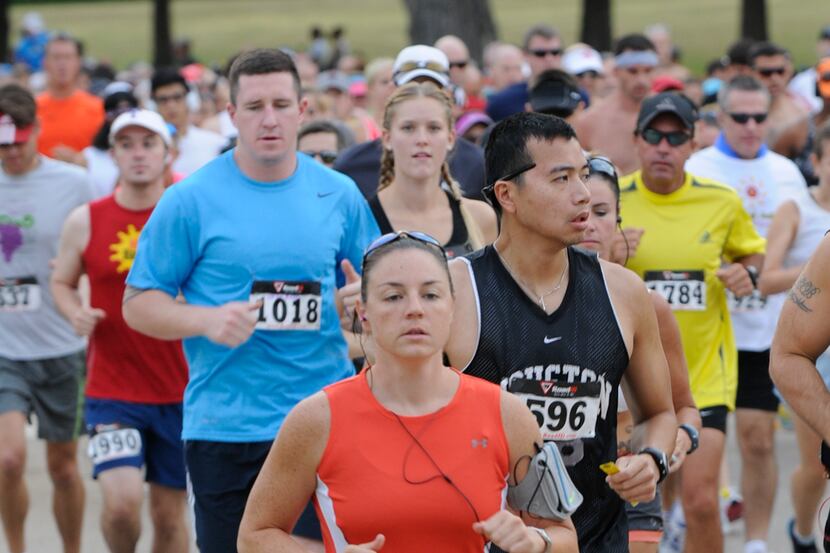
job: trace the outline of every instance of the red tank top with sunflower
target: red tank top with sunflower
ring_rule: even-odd
[[[188,376],[186,364],[180,342],[157,340],[141,334],[129,328],[123,318],[121,308],[127,275],[132,265],[140,233],[153,210],[132,211],[121,207],[112,195],[90,203],[90,238],[82,257],[91,288],[91,306],[103,310],[107,316],[99,320],[89,340],[86,396],[95,398],[154,404],[181,403]]]

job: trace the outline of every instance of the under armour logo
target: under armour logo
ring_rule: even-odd
[[[476,448],[480,446],[482,448],[486,448],[488,444],[488,442],[487,438],[482,438],[481,440],[473,439],[471,441],[473,449],[474,448]]]

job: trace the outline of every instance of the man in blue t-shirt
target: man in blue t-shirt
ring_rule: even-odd
[[[285,416],[296,403],[333,382],[354,374],[334,305],[334,289],[345,282],[338,266],[346,259],[358,267],[365,247],[379,232],[370,211],[353,181],[296,152],[297,133],[306,104],[300,100],[300,81],[291,58],[279,50],[259,49],[240,54],[230,70],[231,100],[228,111],[239,132],[238,145],[166,191],[141,234],[134,263],[128,277],[123,312],[127,323],[138,331],[160,339],[182,339],[191,374],[184,400],[185,459],[195,500],[197,542],[202,553],[236,551],[237,531],[249,492]]]

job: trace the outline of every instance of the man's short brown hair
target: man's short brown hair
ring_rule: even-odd
[[[295,65],[291,57],[281,50],[261,48],[243,52],[236,58],[231,66],[229,73],[231,103],[235,105],[239,86],[239,78],[243,75],[260,75],[281,72],[286,72],[291,74],[299,98],[301,91],[300,79]]]
[[[16,127],[26,127],[34,123],[36,118],[36,104],[33,95],[25,88],[17,84],[8,84],[0,88],[0,113],[10,115]]]

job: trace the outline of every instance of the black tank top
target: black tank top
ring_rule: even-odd
[[[494,248],[488,246],[466,257],[471,268],[479,309],[479,341],[475,355],[464,372],[494,382],[522,397],[536,417],[545,438],[556,442],[575,484],[584,496],[584,501],[573,517],[579,538],[580,551],[602,553],[628,552],[627,524],[623,501],[605,482],[598,465],[616,459],[616,431],[618,387],[629,357],[599,262],[595,254],[569,247],[569,283],[560,307],[549,316],[524,293],[505,267]]]
[[[470,253],[475,251],[469,241],[469,233],[460,210],[460,202],[453,197],[452,194],[444,190],[447,195],[452,213],[452,233],[448,242],[443,246],[449,259]],[[368,202],[379,228],[381,234],[385,234],[395,232],[383,208],[377,195],[375,195]]]

